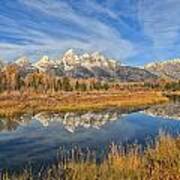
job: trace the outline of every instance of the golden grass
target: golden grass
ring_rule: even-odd
[[[109,107],[137,107],[155,104],[169,101],[167,97],[163,96],[161,92],[147,91],[132,92],[126,91],[120,91],[122,92],[114,91],[109,91],[107,92],[84,92],[82,93],[72,92],[48,94],[25,94],[21,95],[17,94],[8,94],[0,95],[0,116],[5,117],[12,117],[20,115],[25,113],[29,113],[33,114],[44,111],[54,112],[75,111],[99,110]]]
[[[94,162],[70,162],[62,165],[61,163],[52,166],[42,173],[40,173],[34,178],[32,172],[25,171],[19,175],[12,175],[4,174],[2,180],[21,180],[34,179],[41,180],[39,179],[54,180],[116,180],[164,180],[180,180],[180,137],[174,138],[167,136],[160,136],[157,140],[154,148],[148,147],[144,152],[139,153],[138,146],[131,149],[126,153],[115,148],[112,149],[112,153],[110,153],[108,159],[104,160],[104,162],[99,165]]]

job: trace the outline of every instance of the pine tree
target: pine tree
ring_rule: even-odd
[[[104,83],[103,86],[103,87],[104,90],[108,90],[109,88],[109,84],[108,83]]]
[[[77,92],[80,88],[80,85],[78,80],[77,80],[75,85],[75,89]]]

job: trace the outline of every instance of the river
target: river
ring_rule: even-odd
[[[109,147],[112,143],[123,146],[134,143],[140,144],[142,147],[146,145],[146,142],[151,142],[158,136],[160,132],[166,133],[176,137],[180,132],[180,122],[179,118],[180,102],[175,102],[173,103],[153,106],[145,109],[130,109],[126,110],[114,109],[109,109],[97,112],[85,112],[71,113],[73,112],[55,114],[43,113],[36,114],[35,116],[25,115],[14,120],[10,120],[1,118],[0,121],[0,169],[14,169],[26,166],[27,168],[27,164],[31,166],[44,166],[49,163],[53,163],[57,158],[59,152],[64,153],[71,152],[72,149],[79,149],[83,152],[89,151],[94,153],[97,159],[102,159],[107,154]]]

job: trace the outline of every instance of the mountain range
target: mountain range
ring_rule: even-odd
[[[116,79],[122,81],[139,81],[154,80],[160,77],[163,77],[171,79],[180,80],[180,59],[172,60],[160,63],[152,63],[140,68],[141,67],[134,67],[121,65],[121,63],[116,60],[105,57],[104,55],[98,52],[89,53],[85,53],[80,55],[75,53],[74,49],[70,49],[64,53],[64,55],[60,58],[52,59],[47,56],[44,56],[39,60],[32,64],[27,57],[22,57],[18,59],[12,63],[19,67],[21,71],[23,76],[24,76],[35,71],[39,71],[51,74],[58,76],[66,76],[76,78],[89,78],[106,79],[110,80],[111,79]],[[7,65],[1,62],[0,63],[0,69],[4,69]]]
[[[148,64],[144,67],[145,69],[160,77],[167,79],[169,79],[180,80],[180,60],[178,57],[177,59],[173,59],[161,62],[159,62]]]

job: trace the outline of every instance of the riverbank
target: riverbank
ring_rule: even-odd
[[[23,170],[23,172],[17,175],[14,174],[8,175],[8,173],[2,174],[2,180],[7,180],[11,179],[16,180],[38,179],[36,180],[45,179],[56,179],[79,180],[99,180],[101,179],[106,180],[113,179],[111,180],[122,179],[141,179],[145,180],[152,179],[180,179],[180,173],[179,175],[180,167],[180,137],[174,138],[167,136],[161,135],[156,141],[154,147],[148,147],[143,153],[140,151],[140,147],[136,146],[129,147],[129,150],[125,152],[124,150],[118,148],[114,145],[112,145],[110,154],[106,160],[99,165],[95,162],[84,160],[65,162],[67,163],[58,162],[52,166],[46,169],[43,167],[40,172],[36,175],[30,170]]]
[[[62,92],[50,94],[37,94],[33,93],[19,94],[20,93],[2,94],[0,96],[0,117],[15,117],[23,114],[28,113],[33,115],[40,112],[57,112],[78,111],[88,111],[90,110],[95,111],[105,109],[110,107],[119,108],[139,107],[162,103],[168,101],[167,97],[163,96],[161,92],[151,91],[138,91],[134,92],[126,91],[93,91],[89,92]]]

